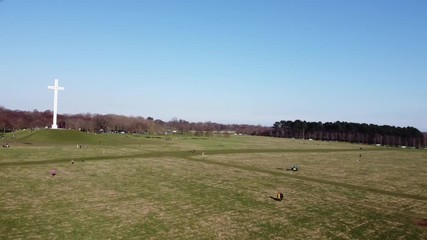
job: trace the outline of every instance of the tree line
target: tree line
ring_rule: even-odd
[[[208,135],[214,133],[255,135],[275,137],[319,140],[328,141],[342,141],[354,143],[373,144],[378,144],[392,146],[396,146],[425,147],[427,143],[427,133],[422,133],[417,129],[413,127],[398,127],[385,125],[381,126],[373,124],[345,122],[308,122],[299,120],[291,121],[287,121],[283,120],[275,122],[271,127],[257,125],[239,124],[222,124],[210,122],[190,122],[180,119],[175,118],[169,121],[163,121],[159,119],[109,114],[95,114],[88,113],[84,114],[58,114],[58,128],[74,129],[87,132],[105,132],[105,133],[116,132],[158,134],[173,133],[193,133],[199,135]],[[21,129],[26,129],[47,128],[51,126],[53,113],[49,110],[43,111],[34,110],[30,111],[11,110],[0,106],[0,132],[9,132]]]
[[[127,116],[111,114],[95,114],[87,113],[85,114],[58,114],[57,119],[58,128],[73,129],[88,132],[103,132],[107,133],[116,132],[137,133],[162,134],[171,132],[180,133],[184,133],[193,132],[199,135],[208,135],[216,132],[244,134],[251,135],[262,135],[271,128],[258,125],[238,124],[222,124],[210,122],[190,122],[180,119],[175,118],[169,121],[164,121],[150,117],[145,118],[141,117]],[[11,110],[0,106],[0,132],[9,132],[21,129],[26,129],[49,128],[52,123],[53,112],[49,110],[43,111],[34,110],[30,111]]]
[[[378,144],[392,146],[402,146],[419,147],[423,146],[427,143],[426,138],[427,134],[424,134],[414,127],[398,127],[386,125],[381,126],[373,124],[360,123],[344,122],[337,121],[335,122],[308,122],[299,120],[291,121],[286,121],[282,120],[274,123],[273,128],[273,136],[278,137],[310,139],[332,141],[342,141],[354,143],[373,144]]]

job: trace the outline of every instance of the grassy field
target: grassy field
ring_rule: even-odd
[[[0,239],[427,239],[427,150],[401,149],[342,143],[244,136],[220,137],[174,136],[170,137],[121,134],[89,134],[75,131],[55,130],[26,131],[5,134],[2,144],[9,143],[11,148],[0,148]],[[297,164],[301,170],[297,172],[286,171],[293,164]],[[284,193],[284,201],[278,201],[274,198],[279,191]],[[54,178],[49,172],[54,169],[58,172]]]

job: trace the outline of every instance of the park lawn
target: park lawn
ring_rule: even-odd
[[[427,196],[425,183],[427,168],[425,150],[403,150],[380,148],[349,144],[242,136],[201,138],[188,136],[177,137],[170,141],[163,138],[143,138],[130,135],[126,136],[110,136],[112,144],[107,148],[97,145],[95,141],[85,143],[89,147],[80,149],[66,144],[47,144],[35,141],[30,144],[16,143],[19,147],[2,150],[0,160],[0,235],[5,239],[165,239],[414,239],[427,239],[427,228],[420,226],[423,218],[427,217]],[[285,170],[292,164],[298,164],[301,171],[293,172]],[[284,202],[273,199],[279,191],[285,194]],[[50,169],[56,169],[58,174],[54,177],[50,175]],[[25,160],[25,155],[30,155],[32,160]],[[14,154],[20,158],[14,159]]]

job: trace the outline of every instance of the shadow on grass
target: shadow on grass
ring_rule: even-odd
[[[283,201],[279,198],[273,197],[274,196],[269,196],[269,198],[274,199],[276,201]]]

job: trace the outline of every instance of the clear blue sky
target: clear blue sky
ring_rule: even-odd
[[[57,78],[66,91],[59,92],[59,113],[109,113],[133,116],[151,117],[168,121],[173,118],[205,122],[259,124],[269,126],[278,120],[343,121],[416,127],[427,132],[427,0],[277,0],[197,0],[168,1],[158,0],[124,1],[78,0],[71,1],[21,0],[2,0],[0,4],[0,106],[21,110],[52,110],[53,92],[47,88]]]

